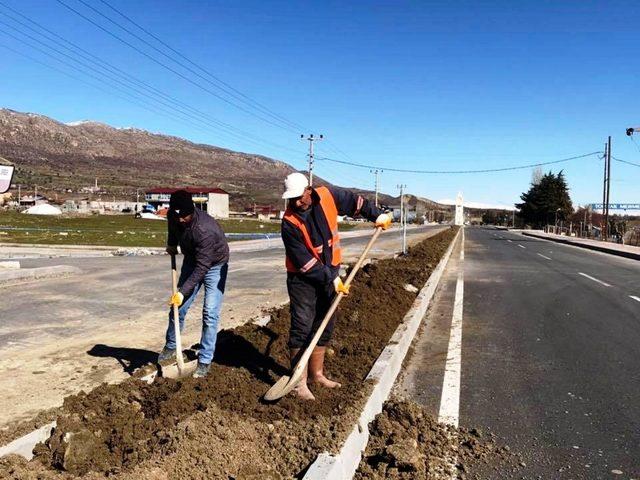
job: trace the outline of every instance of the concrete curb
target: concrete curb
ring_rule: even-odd
[[[389,396],[408,350],[420,325],[441,278],[443,272],[460,235],[461,229],[453,240],[446,252],[422,289],[410,309],[367,375],[366,381],[373,381],[375,385],[351,433],[347,438],[337,455],[332,455],[326,452],[320,454],[312,464],[303,478],[305,480],[324,480],[351,479],[359,466],[362,454],[366,448],[369,436],[368,425],[382,409],[383,404]]]
[[[77,267],[64,265],[56,265],[58,266],[53,266],[25,269],[19,269],[3,271],[0,271],[0,284],[7,282],[42,279],[76,274],[81,273],[81,269]]]
[[[52,430],[56,427],[56,422],[51,422],[23,436],[0,448],[0,457],[11,454],[20,455],[30,461],[33,457],[33,449],[38,443],[43,442],[51,436]]]
[[[541,235],[528,231],[521,231],[522,235],[538,239],[550,241],[569,245],[590,250],[636,260],[640,260],[640,252],[627,251],[610,247],[604,243],[603,245],[587,243],[576,241],[569,237],[561,237]]]

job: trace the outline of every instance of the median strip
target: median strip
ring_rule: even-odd
[[[103,385],[90,392],[67,397],[50,438],[36,449],[38,459],[30,463],[13,456],[0,465],[0,478],[7,467],[21,479],[34,472],[44,478],[62,478],[61,469],[68,479],[91,472],[96,479],[115,474],[126,474],[128,478],[154,478],[155,474],[178,478],[183,465],[189,465],[191,478],[249,478],[248,473],[260,474],[260,478],[301,477],[310,464],[322,459],[337,470],[355,472],[368,435],[367,424],[381,410],[382,402],[386,399],[437,283],[436,278],[443,270],[443,256],[449,251],[455,232],[450,229],[411,248],[408,256],[379,261],[362,270],[356,288],[340,307],[341,327],[337,329],[328,368],[344,386],[337,391],[315,390],[319,401],[309,403],[286,397],[276,404],[261,403],[260,398],[277,376],[286,372],[287,356],[288,308],[272,311],[272,320],[266,325],[247,325],[228,331],[221,331],[211,374],[204,379],[159,379],[150,384],[132,379],[117,385]],[[418,296],[403,287],[408,283],[419,285],[428,284]],[[35,439],[31,445],[49,434],[50,427]],[[321,478],[345,478],[329,475]]]

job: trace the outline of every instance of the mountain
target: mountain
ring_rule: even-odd
[[[286,163],[260,155],[233,151],[209,145],[194,143],[181,138],[150,132],[135,128],[117,128],[98,122],[87,120],[65,124],[45,116],[0,108],[0,155],[17,165],[14,181],[26,187],[38,186],[38,191],[50,195],[54,194],[58,199],[86,197],[87,193],[80,193],[83,187],[93,186],[96,180],[107,196],[135,198],[136,189],[164,186],[213,186],[229,191],[232,210],[254,204],[268,204],[279,207],[283,204],[280,198],[283,179],[296,169]],[[389,205],[399,204],[399,198],[381,194],[379,202]],[[358,190],[370,199],[374,195],[372,191]],[[319,184],[329,184],[320,178],[314,177]]]
[[[17,164],[14,182],[29,186],[37,185],[40,191],[58,194],[64,198],[68,189],[75,193],[83,187],[94,185],[96,177],[101,188],[109,194],[132,197],[138,188],[165,186],[217,186],[229,192],[232,206],[238,207],[254,203],[268,203],[280,205],[279,194],[282,189],[282,180],[295,169],[288,164],[261,155],[237,152],[213,146],[193,143],[183,139],[132,128],[115,128],[99,122],[87,121],[64,124],[45,116],[0,109],[0,155]]]

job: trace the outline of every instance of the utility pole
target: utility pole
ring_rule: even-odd
[[[318,137],[314,137],[314,134],[310,134],[305,138],[304,134],[301,134],[301,139],[309,142],[308,166],[309,176],[309,185],[312,186],[313,182],[313,173],[314,159],[313,142],[323,140],[323,136],[322,134]]]
[[[21,205],[21,184],[18,184],[18,207],[22,206]]]
[[[606,221],[604,221],[606,214],[606,208],[607,186],[607,162],[608,156],[607,149],[609,144],[605,143],[604,160],[603,188],[602,214],[601,231],[601,239],[606,241]]]
[[[383,172],[383,170],[376,169],[374,170],[370,170],[370,173],[373,173],[375,176],[375,207],[379,207],[378,199],[379,187],[379,174]]]
[[[605,217],[606,231],[606,241],[609,237],[609,214],[610,192],[610,186],[611,164],[611,136],[608,137],[607,158],[607,183],[606,206],[606,213]]]
[[[400,217],[402,232],[402,250],[403,254],[407,254],[406,243],[406,209],[404,206],[404,189],[406,188],[406,184],[398,184],[397,187],[400,191]]]

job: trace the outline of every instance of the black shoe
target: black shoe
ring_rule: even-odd
[[[176,356],[176,349],[172,349],[168,348],[165,346],[162,351],[159,355],[157,361],[158,363],[175,358]]]
[[[201,378],[206,377],[208,373],[210,368],[210,364],[206,364],[198,362],[197,367],[194,373],[193,374],[193,378]]]

